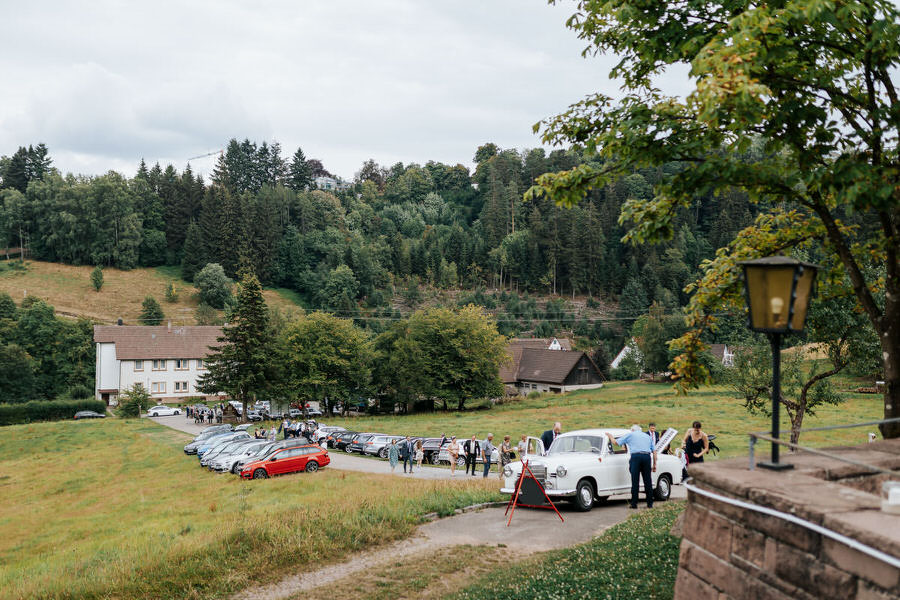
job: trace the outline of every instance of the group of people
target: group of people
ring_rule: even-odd
[[[306,422],[299,420],[292,421],[290,418],[285,418],[281,423],[275,434],[283,433],[283,439],[305,437],[311,443],[317,439],[318,425],[316,422]]]
[[[193,418],[196,424],[202,424],[205,422],[209,424],[218,423],[222,423],[223,405],[219,404],[213,407],[201,406],[187,406],[185,409],[186,418]]]
[[[413,463],[420,469],[424,458],[423,443],[421,439],[414,441],[408,435],[404,440],[398,441],[396,438],[392,439],[387,449],[388,458],[392,474],[400,460],[402,460],[404,473],[413,474]]]

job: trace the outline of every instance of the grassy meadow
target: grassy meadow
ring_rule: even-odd
[[[216,598],[254,583],[276,580],[307,565],[320,566],[352,552],[409,535],[424,514],[434,511],[447,514],[462,506],[498,498],[495,480],[451,484],[325,469],[315,474],[296,474],[263,481],[244,482],[231,475],[218,475],[199,468],[195,457],[185,457],[181,448],[190,437],[153,423],[112,419],[101,421],[71,421],[4,427],[0,442],[0,598]]]
[[[136,324],[143,299],[151,295],[158,301],[167,318],[178,324],[195,324],[194,312],[198,305],[197,290],[193,285],[180,279],[179,269],[173,267],[141,268],[125,271],[112,268],[104,269],[104,284],[99,293],[94,290],[90,280],[91,267],[27,260],[23,269],[8,268],[6,261],[0,261],[0,292],[8,292],[18,304],[25,294],[41,298],[53,305],[60,314],[87,318],[110,323],[121,317],[128,324]],[[298,308],[298,297],[287,290],[264,290],[267,305],[285,310]],[[174,283],[179,295],[178,302],[172,303],[165,301],[165,290],[170,283]]]
[[[495,443],[508,433],[516,442],[521,434],[538,435],[551,427],[554,421],[561,421],[564,431],[601,426],[626,427],[634,423],[656,422],[660,428],[673,427],[683,435],[694,420],[700,420],[706,432],[717,434],[716,444],[721,448],[723,457],[746,455],[748,450],[747,432],[769,430],[770,418],[763,415],[751,416],[725,386],[706,387],[684,396],[674,394],[671,385],[639,382],[611,382],[600,389],[574,392],[564,395],[548,395],[516,401],[488,410],[391,416],[365,416],[323,419],[328,423],[360,431],[376,431],[388,434],[438,436],[442,433],[467,438],[474,434],[481,439],[489,432],[495,433]],[[804,427],[849,423],[883,418],[883,399],[881,395],[844,392],[846,400],[842,405],[821,407],[815,416],[806,416]],[[802,434],[801,443],[817,446],[864,443],[868,429],[849,429],[820,433]],[[783,427],[789,431],[789,422],[782,409]]]

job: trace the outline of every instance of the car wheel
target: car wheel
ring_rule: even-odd
[[[435,465],[439,463],[438,453],[434,451],[429,457],[429,461],[430,463]]]
[[[348,453],[352,453],[352,451],[349,445],[347,446],[345,446],[345,452]]]
[[[254,471],[253,475],[253,479],[263,479],[268,478],[268,474],[267,473],[264,469],[260,468]]]
[[[158,413],[151,413],[150,416],[153,417],[157,417],[158,415]]]
[[[590,511],[593,506],[594,498],[594,489],[592,484],[587,480],[581,480],[576,487],[576,492],[574,500],[574,504],[579,511],[585,512]]]
[[[305,469],[306,472],[315,472],[318,470],[319,466],[317,462],[315,461],[309,461],[306,466]]]
[[[387,449],[385,448],[381,448],[383,449],[379,450],[378,455],[380,458],[385,459],[387,458]]]
[[[661,474],[658,479],[656,488],[654,495],[657,500],[666,501],[669,499],[671,492],[671,480],[668,474]]]
[[[237,465],[235,463],[231,468],[230,470],[232,474],[237,474],[238,471],[236,469]]]
[[[457,467],[461,468],[466,466],[466,461],[464,457],[458,457],[456,463],[457,461]]]

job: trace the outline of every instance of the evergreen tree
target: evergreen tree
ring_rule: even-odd
[[[104,282],[104,278],[102,270],[98,264],[92,271],[90,277],[92,285],[98,293],[101,289]]]
[[[199,227],[192,221],[188,229],[183,249],[183,257],[181,265],[181,275],[184,280],[193,282],[196,274],[207,264],[207,255],[202,233]]]
[[[215,308],[222,309],[231,295],[231,283],[220,264],[215,263],[211,263],[204,266],[194,277],[194,282],[199,290],[199,298],[201,303],[207,304]]]
[[[218,339],[219,345],[207,359],[207,371],[200,379],[198,388],[206,394],[227,393],[229,397],[243,404],[242,416],[246,418],[248,401],[276,386],[279,372],[275,364],[273,343],[269,326],[268,312],[259,281],[247,267],[242,270],[236,306],[232,312],[229,322]]]
[[[152,326],[160,325],[165,316],[159,303],[151,296],[147,296],[142,303],[142,310],[138,318],[141,325]]]
[[[303,191],[312,187],[313,183],[312,168],[308,163],[301,148],[298,148],[294,154],[288,171],[287,182],[288,187],[297,191]]]

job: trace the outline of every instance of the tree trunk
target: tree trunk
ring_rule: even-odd
[[[883,352],[884,378],[885,385],[884,396],[884,419],[900,418],[900,298],[893,298],[888,294],[885,303],[884,327],[881,333],[881,344]],[[900,422],[883,424],[879,426],[884,439],[896,438],[900,437]]]

